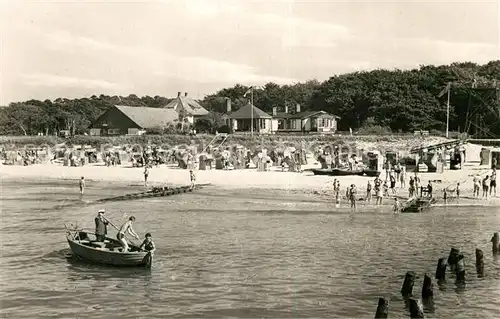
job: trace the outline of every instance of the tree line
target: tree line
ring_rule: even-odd
[[[411,132],[415,130],[444,131],[446,127],[448,91],[446,89],[449,83],[450,111],[450,131],[468,132],[479,137],[491,137],[500,135],[500,111],[498,87],[500,83],[500,59],[481,65],[469,62],[438,66],[429,65],[409,70],[379,70],[357,72],[333,76],[322,82],[315,80],[289,85],[279,85],[275,83],[268,83],[262,87],[254,89],[253,100],[255,106],[272,115],[272,107],[277,107],[279,112],[283,112],[286,105],[292,112],[299,103],[302,111],[311,111],[322,110],[340,117],[338,124],[338,130],[360,130],[372,128],[395,132]],[[110,96],[104,95],[75,99],[59,98],[55,100],[32,100],[11,103],[6,107],[0,108],[0,135],[20,135],[53,134],[61,130],[69,130],[75,134],[81,134],[87,131],[91,122],[113,105],[119,104],[133,106],[164,107],[172,100],[161,96],[149,96],[139,97],[132,94],[128,96]],[[243,97],[251,87],[239,84],[229,88],[225,88],[206,96],[198,102],[212,113],[201,123],[199,129],[204,130],[214,130],[222,125],[221,116],[226,111],[227,99],[231,99],[233,112],[249,102],[248,96]]]

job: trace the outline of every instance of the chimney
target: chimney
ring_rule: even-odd
[[[182,96],[181,95],[181,92],[178,92],[177,98],[178,97]]]
[[[300,108],[300,104],[296,104],[296,113],[300,113],[301,112]]]
[[[231,100],[230,98],[226,98],[227,113],[230,113],[231,111]]]
[[[185,97],[189,96],[188,95],[187,91],[186,93],[185,91]]]
[[[277,116],[277,107],[273,107],[272,111],[272,115],[275,116]]]
[[[288,113],[288,105],[285,105],[285,113]]]

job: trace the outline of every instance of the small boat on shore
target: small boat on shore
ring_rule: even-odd
[[[426,210],[430,208],[432,204],[436,203],[436,200],[434,198],[418,197],[420,198],[415,197],[410,199],[404,203],[403,204],[400,211],[403,213],[417,213]]]
[[[329,169],[311,169],[315,176],[316,175],[341,176],[362,175],[363,171],[364,170],[352,170],[344,169],[333,168]]]
[[[129,243],[130,251],[124,253],[121,251],[122,247],[121,243],[118,240],[106,237],[105,242],[99,242],[95,240],[95,235],[81,230],[77,230],[73,233],[67,228],[67,240],[73,254],[78,257],[92,263],[103,265],[119,267],[140,267],[151,268],[153,260],[153,255],[149,252],[141,251],[138,246]],[[88,236],[90,235],[94,236],[94,241]]]
[[[363,169],[363,175],[365,175],[369,177],[376,177],[380,176],[381,172],[382,171],[374,170],[369,170],[365,169],[364,171]]]

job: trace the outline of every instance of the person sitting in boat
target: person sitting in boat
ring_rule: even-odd
[[[154,242],[152,241],[152,237],[151,233],[146,233],[145,238],[145,239],[140,246],[141,251],[145,251],[153,253],[156,249]]]
[[[132,223],[136,220],[134,216],[130,216],[128,221],[122,225],[118,233],[117,234],[117,239],[119,240],[123,247],[123,252],[127,252],[129,248],[128,244],[125,238],[125,234],[127,231],[130,235],[134,236],[134,238],[138,240],[140,238],[139,237],[132,227]]]
[[[107,232],[107,226],[109,222],[104,218],[105,209],[102,209],[98,211],[98,215],[95,219],[95,230],[96,240],[99,242],[104,242]]]

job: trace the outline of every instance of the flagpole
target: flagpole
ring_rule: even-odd
[[[446,138],[450,137],[449,136],[449,124],[450,106],[450,96],[451,86],[452,85],[448,84],[447,101],[447,115],[446,132]]]
[[[253,88],[251,88],[251,135],[253,138]]]

